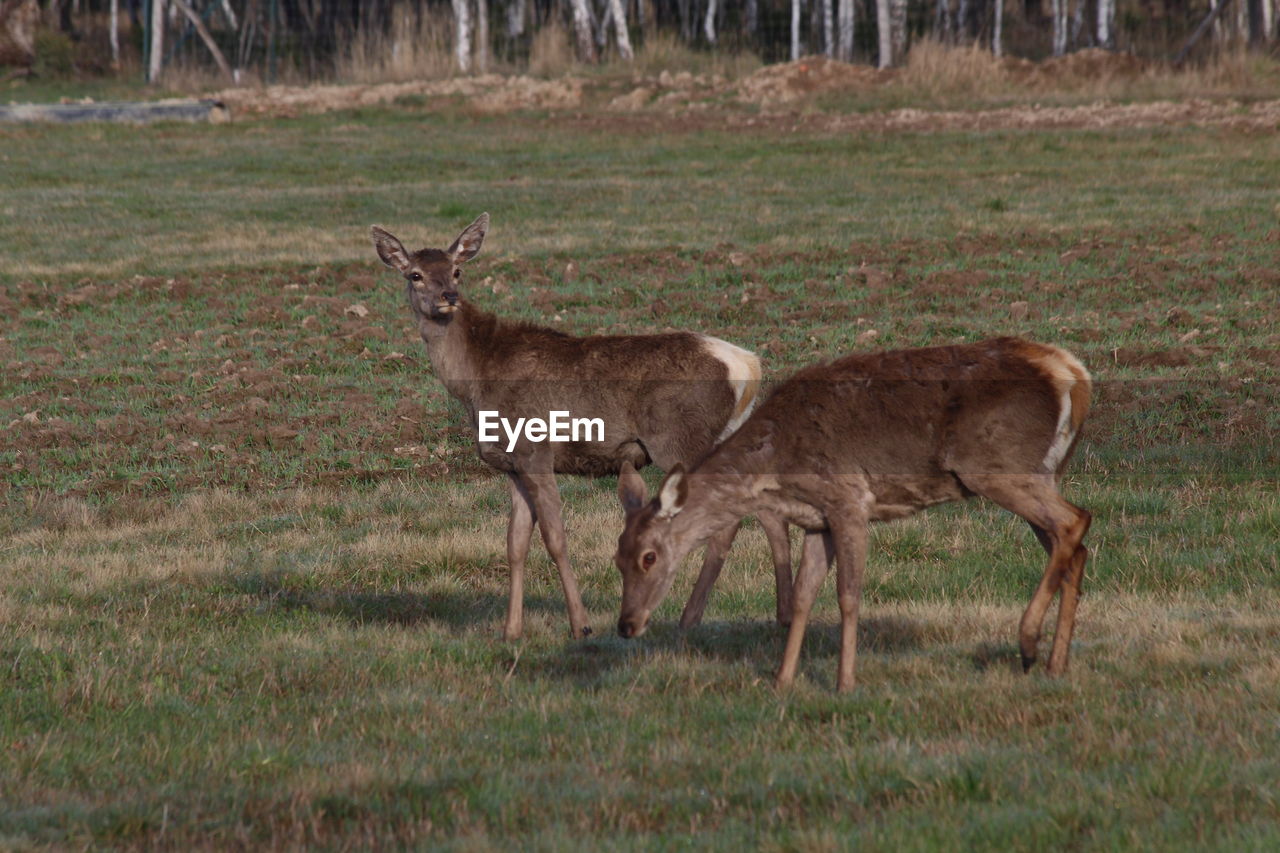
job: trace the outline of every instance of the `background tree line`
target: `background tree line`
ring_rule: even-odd
[[[153,80],[172,62],[215,64],[226,77],[240,82],[246,73],[272,81],[286,68],[291,76],[318,79],[335,76],[336,63],[353,42],[392,52],[406,49],[404,41],[426,32],[436,33],[454,71],[474,72],[525,67],[537,35],[553,27],[565,32],[575,61],[630,60],[638,46],[658,36],[697,50],[750,51],[769,63],[813,53],[884,67],[900,62],[911,42],[925,37],[952,44],[980,44],[994,52],[1037,59],[1093,46],[1168,59],[1193,41],[1239,42],[1266,49],[1276,43],[1279,0],[0,0],[0,64],[32,66],[40,46],[40,31],[69,40],[77,53],[89,55],[96,44],[102,66],[140,60]]]

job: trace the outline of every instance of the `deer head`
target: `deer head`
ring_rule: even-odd
[[[478,254],[489,226],[489,215],[483,213],[461,233],[449,247],[443,251],[429,248],[410,253],[394,235],[379,226],[372,226],[371,233],[376,251],[385,265],[400,272],[406,278],[408,299],[411,307],[417,317],[446,321],[457,309],[459,300],[460,266]]]
[[[625,462],[619,476],[619,496],[626,515],[625,528],[619,539],[615,562],[623,578],[622,606],[618,627],[619,635],[625,638],[640,636],[647,628],[650,615],[671,589],[679,565],[686,552],[672,535],[672,522],[683,508],[688,494],[688,482],[682,465],[676,464],[665,478],[655,498],[649,501],[643,480],[631,464]]]

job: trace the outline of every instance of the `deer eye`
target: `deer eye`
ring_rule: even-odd
[[[656,562],[657,556],[655,551],[648,551],[643,555],[641,560],[643,568],[647,570],[651,568]]]
[[[423,280],[421,274],[417,272],[412,272],[409,277],[411,281],[416,282],[420,282]]]
[[[455,268],[452,273],[452,277],[456,280],[460,279],[461,274],[460,269]]]

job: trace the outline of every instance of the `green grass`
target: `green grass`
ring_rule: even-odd
[[[874,135],[695,129],[616,134],[611,117],[486,117],[401,109],[206,126],[0,129],[0,365],[0,847],[417,846],[562,849],[753,846],[771,849],[1271,849],[1280,842],[1279,755],[1280,397],[1275,259],[1280,143],[1271,135],[1196,129]],[[379,221],[415,245],[446,242],[482,208],[495,217],[490,240],[463,282],[475,302],[580,333],[694,326],[762,351],[772,375],[850,348],[920,345],[1016,332],[1072,348],[1097,377],[1096,406],[1064,491],[1096,516],[1071,674],[1057,681],[1016,672],[1015,626],[1044,559],[1025,525],[987,504],[951,505],[874,531],[856,693],[833,694],[838,641],[832,589],[821,597],[795,689],[779,696],[769,684],[781,651],[764,536],[749,528],[717,586],[703,627],[683,637],[673,627],[692,577],[684,576],[641,641],[613,638],[619,584],[610,560],[620,520],[611,481],[564,480],[570,543],[597,638],[570,644],[555,571],[535,545],[523,642],[504,644],[506,485],[480,464],[409,323],[399,282],[373,256],[366,227]]]

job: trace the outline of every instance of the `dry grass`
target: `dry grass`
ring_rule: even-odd
[[[748,51],[717,50],[713,51],[695,50],[671,33],[661,32],[646,33],[636,49],[634,63],[625,67],[639,74],[656,75],[663,71],[676,72],[687,71],[694,74],[712,74],[734,79],[744,77],[760,68],[762,64],[758,56]]]
[[[393,14],[391,32],[359,29],[352,33],[343,51],[336,61],[336,78],[344,82],[369,83],[441,78],[451,76],[456,70],[453,52],[452,17],[426,14],[408,4],[398,4]]]
[[[904,67],[888,84],[889,88],[910,101],[955,105],[1051,98],[1127,101],[1134,100],[1241,97],[1273,97],[1280,84],[1280,65],[1275,59],[1237,47],[1220,49],[1178,70],[1162,62],[1145,61],[1128,54],[1093,49],[1083,50],[1036,63],[1014,57],[996,58],[983,45],[950,46],[929,38],[913,44]]]
[[[562,75],[574,68],[577,63],[568,31],[557,22],[550,22],[542,27],[534,34],[530,47],[528,71],[535,76],[552,77]]]
[[[1000,59],[977,45],[963,47],[949,46],[928,38],[912,44],[906,63],[894,84],[922,94],[956,96],[990,95],[1009,89],[1010,81]]]

